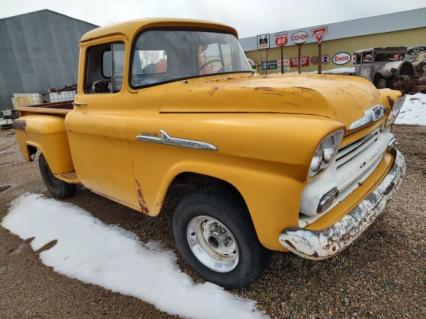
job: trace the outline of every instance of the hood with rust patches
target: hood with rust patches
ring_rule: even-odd
[[[346,127],[363,115],[363,111],[381,102],[379,91],[367,80],[352,76],[326,75],[274,75],[264,76],[244,74],[240,75],[214,76],[193,79],[171,83],[165,86],[152,87],[158,90],[156,96],[162,98],[155,101],[159,104],[161,112],[174,113],[217,113],[224,112],[235,113],[268,113],[311,114],[325,117],[342,122]]]

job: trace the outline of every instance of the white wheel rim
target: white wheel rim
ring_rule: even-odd
[[[239,260],[239,250],[237,241],[231,231],[220,221],[210,216],[201,215],[193,218],[188,224],[187,229],[187,241],[190,248],[195,257],[205,266],[214,271],[224,273],[234,270],[238,264]]]

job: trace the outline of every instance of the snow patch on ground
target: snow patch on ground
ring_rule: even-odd
[[[41,261],[46,265],[52,267],[57,272],[84,282],[98,285],[119,293],[136,297],[152,304],[159,309],[170,314],[193,318],[266,318],[265,314],[257,310],[255,301],[238,297],[211,283],[194,283],[190,277],[181,271],[176,262],[176,256],[170,251],[162,247],[160,242],[149,242],[145,244],[139,241],[136,235],[119,227],[105,224],[77,206],[34,194],[26,194],[15,200],[11,205],[9,213],[3,220],[1,225],[24,240],[35,237],[31,244],[33,250],[37,250],[53,240],[57,240],[57,244],[52,248],[40,254]]]
[[[323,73],[330,74],[342,74],[355,73],[355,68],[353,67],[338,67],[336,68],[335,68],[323,71]]]
[[[396,120],[395,119],[395,124],[400,125],[415,125],[426,126],[426,94],[418,93],[413,95],[406,95],[406,98],[399,114]]]

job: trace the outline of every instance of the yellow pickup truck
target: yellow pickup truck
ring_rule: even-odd
[[[265,267],[271,251],[292,252],[304,258],[318,260],[334,256],[352,243],[376,218],[399,185],[405,171],[404,157],[395,147],[395,139],[389,130],[403,102],[399,92],[387,89],[378,90],[367,80],[351,76],[325,75],[255,75],[239,44],[236,30],[226,25],[204,21],[169,19],[146,19],[93,29],[81,38],[77,95],[73,104],[20,108],[21,116],[13,124],[22,154],[30,162],[39,151],[39,168],[48,190],[57,198],[65,198],[74,194],[78,183],[96,193],[150,216],[160,215],[167,197],[172,196],[179,198],[172,225],[177,248],[186,262],[206,279],[225,287],[245,287],[255,280]]]

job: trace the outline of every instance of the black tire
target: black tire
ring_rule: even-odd
[[[197,272],[208,281],[212,282],[226,288],[241,288],[246,287],[258,278],[269,261],[270,251],[264,248],[258,240],[247,209],[239,196],[235,195],[230,192],[215,190],[202,190],[190,194],[184,197],[177,207],[173,219],[173,231],[177,247],[186,262]],[[239,258],[237,266],[232,270],[225,273],[212,270],[199,261],[192,251],[188,243],[187,236],[187,228],[191,220],[195,217],[201,215],[210,216],[219,221],[231,231],[238,245],[239,253]]]
[[[381,89],[386,88],[388,87],[388,83],[387,83],[386,79],[381,76],[376,76],[376,80],[375,78],[374,85],[377,87],[375,88]]]
[[[43,154],[40,154],[39,159],[39,167],[40,173],[44,182],[44,183],[49,191],[54,197],[58,199],[62,199],[70,197],[74,195],[76,190],[76,184],[70,184],[58,179],[54,177]]]

